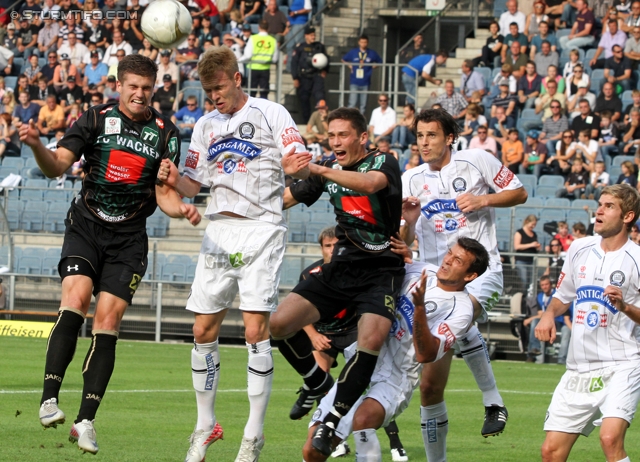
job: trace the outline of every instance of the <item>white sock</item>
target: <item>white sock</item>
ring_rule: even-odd
[[[272,358],[270,340],[268,339],[256,344],[247,344],[249,354],[247,374],[247,379],[248,383],[247,388],[250,407],[250,411],[249,418],[244,430],[244,437],[251,438],[260,437],[263,433],[264,421],[272,387],[274,362]]]
[[[353,431],[353,435],[356,447],[355,458],[356,462],[382,462],[382,458],[381,447],[375,429],[370,428],[368,429]]]
[[[197,411],[197,420],[196,429],[201,429],[208,430],[212,429],[216,422],[214,410],[216,393],[218,385],[220,365],[218,346],[218,341],[205,344],[195,344],[191,354],[193,387],[196,393]]]
[[[446,462],[446,438],[448,431],[448,416],[445,401],[431,406],[420,406],[421,424],[421,430],[428,462]]]
[[[483,396],[483,403],[485,407],[493,405],[505,406],[497,387],[494,374],[491,366],[489,356],[486,345],[482,336],[477,327],[474,324],[465,335],[458,337],[458,344],[460,348],[463,359],[472,373]]]
[[[630,458],[628,456],[626,457],[623,459],[622,459],[619,461],[617,462],[630,462]]]

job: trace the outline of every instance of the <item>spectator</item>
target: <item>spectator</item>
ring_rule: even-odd
[[[88,96],[89,98],[85,101],[84,106],[84,107],[85,112],[88,108],[103,104],[104,100],[104,94],[96,91],[92,93],[90,88],[90,92],[84,97]]]
[[[571,123],[571,130],[573,131],[574,135],[585,129],[591,130],[591,139],[599,139],[600,117],[592,112],[589,101],[586,98],[578,101],[578,106],[580,114],[573,119]]]
[[[413,132],[413,127],[415,115],[415,109],[414,105],[409,103],[404,105],[403,110],[403,117],[393,130],[392,135],[392,147],[396,148],[405,149],[412,144],[416,142],[416,138]]]
[[[0,77],[8,76],[13,74],[13,62],[14,56],[12,52],[4,46],[0,46]]]
[[[524,150],[522,142],[518,138],[519,133],[517,129],[510,129],[508,132],[508,139],[503,142],[502,147],[502,164],[515,174],[519,174],[519,169],[524,157]]]
[[[58,129],[65,129],[65,114],[63,109],[57,102],[56,95],[49,95],[46,100],[46,105],[41,107],[36,125],[39,131],[41,136],[46,136],[54,133]]]
[[[579,60],[580,55],[578,50],[574,48],[570,51],[569,56],[569,61],[565,65],[563,71],[563,76],[565,79],[572,74],[575,66],[578,65],[583,65]]]
[[[536,63],[529,61],[526,66],[526,73],[518,81],[518,103],[526,109],[534,107],[535,99],[539,96],[541,87],[542,77],[537,72],[537,68]]]
[[[517,270],[524,287],[529,287],[533,284],[534,261],[534,257],[530,256],[519,256],[519,254],[537,254],[542,245],[538,242],[537,234],[534,230],[537,224],[537,217],[531,214],[524,219],[522,227],[515,232],[514,237],[514,249],[516,253],[515,261]]]
[[[535,106],[535,113],[540,114],[543,122],[548,118],[552,116],[552,111],[550,107],[553,100],[556,101],[561,105],[563,112],[566,105],[566,100],[565,95],[558,92],[557,89],[558,85],[555,80],[549,80],[547,83],[547,92],[536,99]]]
[[[367,92],[370,86],[373,70],[377,66],[365,66],[365,64],[379,64],[383,61],[375,50],[369,49],[368,46],[369,41],[368,36],[362,34],[358,41],[358,47],[347,52],[342,58],[342,62],[347,64],[350,70],[350,84],[349,107],[357,107],[358,97],[359,99],[359,109],[363,115],[366,111],[367,94],[357,92]]]
[[[158,51],[149,41],[145,36],[142,42],[142,49],[138,50],[138,54],[140,54],[149,58],[155,62],[157,61]]]
[[[383,93],[378,98],[379,106],[373,110],[369,123],[369,131],[370,139],[376,144],[380,138],[390,136],[396,125],[397,116],[395,110],[389,104],[389,99],[388,95]]]
[[[517,79],[521,77],[525,72],[525,68],[528,61],[528,57],[525,53],[521,52],[521,46],[519,42],[515,41],[511,43],[511,44],[505,58],[504,63],[510,64],[512,68],[512,72],[513,76]]]
[[[640,143],[640,109],[633,109],[630,113],[630,117],[629,122],[623,130],[624,134],[622,140],[624,146],[623,151],[624,154],[634,154],[637,152],[637,148]]]
[[[179,110],[173,115],[171,117],[172,122],[179,128],[181,136],[186,138],[190,138],[193,132],[193,129],[196,123],[203,115],[202,109],[198,107],[198,103],[197,98],[193,95],[188,96],[186,105]]]
[[[76,15],[72,14],[67,14],[64,19],[65,25],[60,28],[58,36],[57,49],[59,49],[64,45],[68,44],[68,35],[70,32],[74,32],[78,41],[82,43],[84,42],[84,31],[81,26],[76,24]]]
[[[48,59],[47,63],[41,69],[41,75],[46,78],[47,85],[52,84],[54,77],[55,73],[55,69],[59,66],[58,57],[55,51],[47,53]]]
[[[633,68],[637,68],[640,61],[640,26],[634,26],[630,35],[625,45],[624,50],[624,56],[630,60]]]
[[[632,90],[632,98],[633,102],[631,105],[627,106],[625,110],[624,111],[624,124],[628,124],[630,119],[630,113],[633,109],[637,109],[640,110],[640,90],[635,89],[637,90]]]
[[[579,132],[578,137],[578,141],[573,148],[575,151],[576,158],[581,158],[584,166],[587,170],[592,171],[596,161],[602,159],[601,155],[599,157],[598,142],[590,138],[590,130],[586,129]]]
[[[514,96],[517,92],[517,85],[518,79],[515,78],[512,73],[512,66],[509,64],[503,64],[499,73],[497,73],[492,82],[488,97],[484,100],[489,102],[489,107],[491,102],[500,92],[499,87],[499,83],[504,80],[506,80],[508,84],[508,92]]]
[[[133,50],[130,44],[124,41],[122,32],[118,30],[115,30],[112,35],[113,39],[113,43],[108,46],[105,51],[103,61],[106,65],[110,67],[116,65],[116,67],[118,62],[117,52],[120,50],[124,51],[125,55],[133,54]]]
[[[474,59],[474,66],[485,67],[493,67],[494,63],[496,57],[501,56],[501,53],[504,42],[504,36],[500,34],[500,27],[498,23],[494,21],[492,21],[489,26],[490,36],[486,38],[486,43],[482,48],[482,52],[481,56]]]
[[[545,143],[548,155],[555,155],[557,142],[561,140],[563,132],[567,130],[569,126],[567,117],[563,113],[561,104],[557,101],[552,101],[550,105],[551,112],[551,116],[546,119],[543,123],[542,132],[540,133],[539,140],[541,143]]]
[[[557,82],[557,92],[564,95],[565,89],[565,80],[560,74],[559,76],[557,67],[553,65],[549,65],[547,69],[547,75],[542,79],[541,90],[541,96],[548,92],[547,91],[548,82],[553,81]]]
[[[516,0],[508,0],[506,4],[507,8],[506,12],[502,13],[499,19],[500,33],[505,37],[509,32],[511,23],[516,22],[518,26],[518,32],[525,33],[526,17],[522,12],[518,11],[518,5]]]
[[[557,39],[554,33],[549,31],[549,25],[547,21],[543,21],[539,23],[539,30],[538,34],[534,36],[531,40],[529,52],[530,59],[534,59],[536,54],[541,50],[543,41],[547,41],[549,43],[551,52],[557,52]]]
[[[492,108],[489,126],[488,135],[495,139],[501,146],[508,137],[508,130],[515,128],[515,121],[506,115],[506,111],[505,106],[496,106]],[[497,156],[497,151],[495,153]]]
[[[611,112],[612,116],[611,117],[612,121],[616,122],[621,119],[622,107],[622,102],[615,92],[614,84],[607,82],[603,86],[602,91],[596,99],[596,103],[594,111],[596,115],[600,116],[602,112],[607,111]]]
[[[541,42],[541,47],[539,52],[535,54],[534,61],[536,65],[537,69],[541,70],[540,74],[545,78],[548,74],[548,69],[553,66],[557,72],[557,68],[559,61],[559,57],[557,52],[552,50],[551,47],[550,42],[546,40]]]
[[[505,36],[505,42],[504,42],[506,46],[502,48],[501,56],[501,60],[504,64],[508,56],[508,52],[512,49],[512,44],[517,41],[520,45],[519,52],[526,55],[528,44],[528,40],[526,35],[518,31],[518,24],[514,22],[510,24],[509,29],[510,32]]]
[[[35,24],[30,24],[26,17],[22,17],[20,21],[20,27],[16,31],[18,38],[18,50],[19,54],[16,56],[20,56],[27,58],[33,54],[40,55],[40,52],[37,46],[37,40],[39,31],[39,27]]]
[[[0,132],[2,136],[0,139],[0,158],[11,157],[20,157],[20,147],[21,145],[18,131],[15,126],[12,125],[11,120],[11,115],[7,113],[2,113],[0,116]]]
[[[481,114],[479,105],[475,103],[470,103],[467,108],[465,115],[463,128],[459,135],[461,137],[465,137],[469,142],[476,133],[477,128],[481,125],[487,126],[487,121],[485,117]]]
[[[408,64],[402,68],[402,82],[407,94],[405,102],[415,104],[417,93],[417,85],[423,79],[439,86],[442,82],[440,79],[433,78],[431,74],[434,73],[436,66],[444,64],[447,59],[447,54],[443,50],[434,55],[428,54],[419,55],[410,60]],[[416,69],[418,70],[419,75],[416,79]],[[463,79],[466,77],[463,73]]]
[[[469,149],[481,149],[496,155],[498,151],[496,140],[492,137],[488,137],[488,129],[486,125],[480,125],[477,129],[476,135],[471,140],[469,144]]]
[[[37,45],[41,57],[51,52],[55,52],[57,44],[59,29],[59,24],[50,17],[44,16],[44,26],[39,30],[37,38]]]
[[[83,44],[78,42],[76,36],[75,32],[69,32],[68,36],[68,40],[66,44],[62,46],[58,49],[58,55],[61,57],[66,54],[70,59],[71,63],[77,68],[81,66],[84,55],[88,52],[88,48]]]
[[[70,74],[67,78],[67,87],[62,89],[59,93],[58,97],[60,101],[60,105],[64,108],[66,114],[73,104],[81,104],[83,97],[83,92],[81,87],[77,85],[76,77]]]
[[[69,109],[66,121],[66,126],[69,128],[76,122],[81,115],[82,113],[80,109],[80,104],[76,103],[75,103],[70,106],[69,105]]]
[[[598,141],[600,157],[604,159],[609,159],[618,153],[618,147],[619,137],[617,125],[612,122],[611,117],[611,113],[608,111],[603,111],[601,115],[600,134],[600,138]]]
[[[556,197],[561,198],[566,197],[570,199],[580,198],[584,193],[589,180],[589,172],[585,170],[581,158],[577,157],[573,161],[570,172],[565,182],[564,187],[556,191]],[[559,222],[559,230],[561,230],[561,223],[564,223],[564,227],[568,228],[565,222]],[[559,232],[560,237],[555,236],[562,241],[562,234]]]
[[[107,66],[99,60],[100,57],[98,51],[93,51],[90,56],[91,62],[85,69],[84,73],[83,86],[85,88],[92,84],[96,86],[101,86],[105,85],[109,70]]]
[[[565,80],[566,85],[565,92],[568,102],[572,96],[578,93],[579,84],[583,84],[584,88],[588,89],[583,93],[586,94],[589,88],[590,82],[589,76],[584,72],[584,67],[580,64],[576,64],[578,65],[574,66],[573,73],[568,76]],[[592,107],[595,107],[595,95],[590,93],[593,97],[593,103]],[[577,102],[578,100],[574,100],[574,106],[571,107],[577,107]],[[570,113],[574,109],[568,109]]]
[[[549,276],[553,281],[558,281],[564,262],[565,253],[560,240],[554,237],[550,242],[547,251],[551,256],[549,259],[547,267],[543,275]],[[568,234],[568,225],[566,228]]]
[[[178,49],[175,59],[177,65],[179,65],[181,74],[184,80],[193,80],[190,75],[193,70],[197,68],[197,61],[202,53],[202,49],[196,45],[197,36],[192,32],[187,39],[187,46]]]
[[[47,79],[42,75],[37,82],[37,86],[31,87],[30,96],[30,100],[34,103],[40,106],[44,106],[46,103],[46,99],[49,94],[53,95],[57,97],[55,89],[52,85],[47,85]]]
[[[593,13],[588,7],[586,0],[575,0],[577,15],[569,35],[561,37],[558,41],[561,49],[567,49],[575,47],[580,48],[588,47],[594,43],[595,39],[594,35],[595,17]]]
[[[585,192],[586,197],[589,199],[598,201],[600,197],[602,190],[605,186],[609,185],[610,179],[609,173],[605,171],[605,163],[602,161],[597,161],[595,164],[594,171],[590,175],[590,179],[589,183],[586,187]]]
[[[458,120],[464,118],[468,104],[465,98],[459,93],[455,92],[454,84],[452,80],[447,80],[445,83],[445,92],[437,98],[436,102],[441,105],[443,109],[447,111],[453,118]]]
[[[35,85],[40,74],[41,70],[39,64],[39,60],[38,56],[34,54],[29,57],[28,63],[24,66],[24,70],[23,74],[27,77],[29,86]]]
[[[606,15],[602,20],[603,32],[608,31],[608,20],[612,19],[616,21],[618,25],[618,30],[622,30],[622,26],[623,26],[625,22],[623,17],[619,13],[616,7],[610,7]],[[624,1],[630,1],[628,0],[621,0]],[[598,15],[595,16],[598,17]]]
[[[276,41],[281,45],[290,30],[290,23],[284,13],[278,9],[277,0],[269,0],[265,11],[262,18],[268,22],[268,33],[276,38]]]
[[[630,238],[635,244],[640,245],[640,229],[637,224],[634,224],[631,229],[630,234]]]
[[[627,39],[627,35],[623,31],[619,30],[617,20],[611,19],[608,24],[609,27],[607,31],[603,33],[597,48],[595,54],[589,63],[589,67],[592,69],[603,69],[606,60],[614,56],[614,48],[617,47],[621,49],[624,49]],[[604,60],[599,58],[604,51]]]
[[[232,34],[226,33],[223,38],[223,45],[231,49],[238,60],[242,57],[242,46],[238,42],[236,38],[234,38]],[[239,62],[238,66],[240,74],[243,76],[243,83],[245,80],[245,73],[243,64]]]
[[[574,239],[575,240],[584,238],[588,236],[587,233],[587,229],[585,225],[581,222],[576,222],[572,227],[572,231]]]
[[[316,40],[316,33],[315,28],[311,27],[305,28],[304,41],[296,46],[293,53],[291,63],[291,73],[294,85],[299,102],[303,121],[307,122],[310,117],[312,107],[311,102],[312,96],[315,103],[325,99],[325,79],[327,75],[329,67],[329,63],[321,69],[315,67],[312,62],[313,56],[319,53],[327,55],[324,44]]]
[[[111,75],[107,76],[107,81],[104,92],[104,103],[115,102],[119,101],[119,93],[117,90],[117,80],[115,76]]]
[[[572,130],[568,130],[563,133],[561,139],[557,142],[555,154],[551,156],[549,156],[546,163],[547,165],[545,169],[543,169],[542,174],[549,173],[555,175],[568,175],[570,171],[572,158],[575,153],[575,142]]]
[[[548,23],[549,17],[545,14],[545,10],[546,6],[543,0],[535,0],[533,7],[533,12],[528,15],[526,20],[524,32],[530,42],[540,31],[540,25],[544,22],[547,26],[548,31]]]
[[[480,92],[481,96],[486,92],[485,81],[483,76],[479,72],[474,70],[473,60],[467,59],[462,62],[462,72],[460,85],[461,93],[469,103],[474,92]],[[436,61],[438,65],[443,64]]]
[[[539,132],[536,130],[529,130],[527,133],[524,148],[524,158],[519,171],[520,174],[529,174],[533,173],[537,178],[540,177],[542,168],[545,164],[547,155],[547,149],[544,143],[539,141]]]
[[[633,27],[640,26],[640,2],[634,0],[631,4],[631,14],[628,15],[626,20],[622,27],[622,32],[628,33],[632,31]]]
[[[140,18],[132,15],[129,19],[124,21],[122,31],[124,41],[130,45],[134,53],[136,53],[143,47],[142,42],[144,37],[141,31],[140,22]]]
[[[160,55],[160,62],[158,66],[158,73],[156,81],[156,88],[163,86],[163,80],[165,75],[169,74],[171,78],[173,84],[177,84],[179,76],[179,70],[176,64],[170,61],[171,54],[171,50],[163,50],[159,53]]]
[[[311,135],[315,136],[317,140],[321,142],[327,139],[328,124],[327,119],[329,111],[328,106],[325,100],[319,100],[316,106],[316,110],[311,115],[307,123],[305,136],[307,137]]]
[[[54,72],[54,77],[52,83],[54,87],[58,92],[67,87],[67,78],[70,76],[78,77],[78,71],[76,67],[71,63],[68,55],[65,54],[61,56],[60,64],[56,68]]]
[[[268,25],[267,20],[260,20],[257,34],[252,35],[244,50],[243,56],[240,61],[244,63],[249,63],[246,66],[249,71],[249,79],[251,90],[251,96],[254,97],[259,94],[260,98],[267,99],[270,89],[269,81],[271,65],[277,62],[278,56],[278,50],[277,43],[274,37],[270,36],[267,31]],[[254,4],[260,6],[259,0],[255,0]],[[309,111],[306,115],[308,120]],[[247,1],[242,2],[243,6]],[[307,32],[313,28],[308,28]],[[315,42],[315,33],[313,36]],[[310,91],[311,87],[306,90]]]
[[[21,55],[18,49],[18,37],[16,33],[16,27],[14,23],[9,23],[6,27],[6,34],[3,39],[3,46],[9,50],[16,56],[20,57]]]
[[[219,17],[221,25],[224,26],[229,21],[232,29],[235,27],[232,15],[232,13],[236,13],[238,16],[238,22],[242,20],[238,9],[233,7],[235,7],[235,0],[218,0],[214,3],[219,11]]]
[[[607,82],[615,85],[614,89],[618,95],[623,92],[622,91],[631,89],[631,81],[632,65],[630,60],[623,53],[623,48],[617,44],[612,47],[613,56],[605,60],[605,64],[604,77]]]
[[[404,171],[407,171],[420,165],[421,163],[421,158],[419,153],[417,152],[412,152],[410,155],[408,160],[404,167]]]
[[[312,4],[311,0],[291,0],[289,11],[289,21],[291,25],[290,37],[287,37],[289,46],[287,48],[288,54],[303,38],[303,31],[308,20],[308,14],[312,12]]]
[[[19,95],[20,91],[26,90],[27,92],[30,89],[27,77],[23,74],[21,74],[18,78],[17,82],[13,90],[14,95],[17,94]]]
[[[423,37],[421,34],[417,34],[412,38],[413,42],[413,46],[407,47],[401,50],[399,54],[399,59],[400,63],[406,64],[410,62],[415,57],[420,55],[427,54],[427,48],[423,41]]]
[[[108,39],[111,35],[111,32],[103,25],[101,23],[98,17],[92,15],[90,22],[91,25],[88,29],[86,34],[89,40],[95,42],[97,47],[101,50],[104,50],[108,45]]]
[[[245,23],[256,24],[261,20],[262,14],[262,4],[261,0],[241,0],[240,5],[240,12]],[[267,26],[265,29],[269,27]]]
[[[621,165],[621,173],[617,179],[616,184],[627,184],[634,188],[637,188],[638,181],[637,176],[635,173],[635,167],[631,161],[624,161]]]
[[[35,124],[37,121],[40,109],[39,105],[30,101],[30,96],[28,91],[22,91],[19,95],[19,104],[14,108],[13,115],[13,126],[19,129],[23,123],[28,123],[31,119]]]
[[[385,137],[383,137],[379,139],[377,144],[377,148],[380,153],[392,155],[395,159],[399,161],[400,159],[400,154],[395,150],[391,149],[389,138]]]

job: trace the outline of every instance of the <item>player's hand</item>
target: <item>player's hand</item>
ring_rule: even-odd
[[[201,216],[194,204],[181,204],[180,207],[180,212],[193,226],[197,226],[201,220]]]
[[[424,297],[426,286],[427,281],[427,277],[426,270],[423,270],[418,284],[414,288],[411,293],[412,293],[412,297],[414,306],[424,306]]]
[[[621,312],[626,312],[627,308],[626,304],[624,303],[622,291],[619,287],[614,286],[610,285],[605,288],[604,295],[608,297],[611,303],[617,310]]]
[[[292,148],[288,153],[283,156],[281,163],[285,174],[298,179],[305,179],[309,177],[310,174],[309,165],[313,156],[308,152],[295,152],[295,148]]]
[[[331,340],[327,337],[320,333],[316,333],[311,335],[310,337],[313,347],[316,351],[323,351],[327,350],[331,348]]]
[[[544,312],[538,324],[535,329],[535,337],[541,341],[553,343],[556,337],[556,333],[555,320],[549,311]]]
[[[484,208],[483,200],[483,196],[476,196],[470,193],[465,193],[456,197],[456,202],[460,210],[464,213],[474,212]]]
[[[19,129],[20,142],[21,141],[25,143],[31,147],[33,147],[41,142],[39,138],[40,134],[35,124],[31,118],[28,124],[22,124]]]
[[[294,79],[293,81],[293,85],[295,89],[299,88],[300,84],[300,81],[298,79]]]
[[[413,263],[412,256],[412,252],[411,250],[402,239],[399,238],[399,234],[397,234],[398,237],[391,236],[390,241],[391,239],[391,251],[399,255],[403,256],[403,262],[409,264]]]
[[[410,196],[402,199],[402,217],[408,225],[415,225],[420,217],[421,212],[421,208],[420,201],[416,196]]]
[[[175,188],[179,180],[180,176],[177,168],[174,163],[167,159],[163,159],[160,168],[158,172],[158,179],[162,182],[174,188]]]

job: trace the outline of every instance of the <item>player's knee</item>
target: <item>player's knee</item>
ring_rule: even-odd
[[[441,401],[443,400],[446,383],[440,383],[440,381],[427,377],[423,373],[420,383],[420,391],[422,397],[426,397],[430,399],[438,399]]]
[[[623,446],[621,437],[617,433],[608,431],[600,431],[600,443],[603,450],[604,454],[610,453],[622,447]]]
[[[265,325],[246,325],[245,328],[245,338],[246,342],[251,344],[260,342],[269,338],[269,328]]]
[[[367,412],[356,412],[354,416],[352,425],[354,431],[359,430],[370,428],[377,428],[378,425],[374,416]]]
[[[556,443],[548,438],[544,442],[541,448],[541,454],[543,462],[554,462],[560,460],[559,457],[561,454],[561,447]]]
[[[208,343],[212,342],[216,340],[214,331],[213,327],[205,324],[196,322],[193,326],[193,332],[194,338],[197,343]]]

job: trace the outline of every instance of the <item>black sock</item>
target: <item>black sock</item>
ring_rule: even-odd
[[[50,334],[47,345],[44,379],[43,392],[41,399],[41,404],[48,399],[54,398],[58,399],[60,388],[67,368],[73,358],[76,348],[79,331],[84,321],[84,317],[76,312],[69,310],[60,310],[58,318]]]
[[[80,409],[76,422],[77,423],[85,419],[90,420],[95,419],[96,412],[104,395],[115,365],[115,356],[117,336],[113,335],[100,333],[94,335],[91,345],[84,362],[83,369],[84,386]]]
[[[293,336],[287,339],[279,341],[279,351],[292,366],[304,379],[305,385],[312,390],[322,385],[326,377],[327,373],[319,367],[313,355],[312,344],[306,333],[302,329]]]
[[[399,430],[395,420],[392,420],[388,426],[384,428],[387,435],[389,439],[391,449],[397,449],[402,448],[402,444],[399,438]]]
[[[376,364],[379,355],[377,351],[375,354],[358,349],[355,354],[343,369],[338,380],[336,394],[333,405],[333,410],[325,418],[324,423],[333,423],[336,429],[341,417],[344,417],[370,384],[370,380]],[[334,414],[335,411],[339,415]]]

